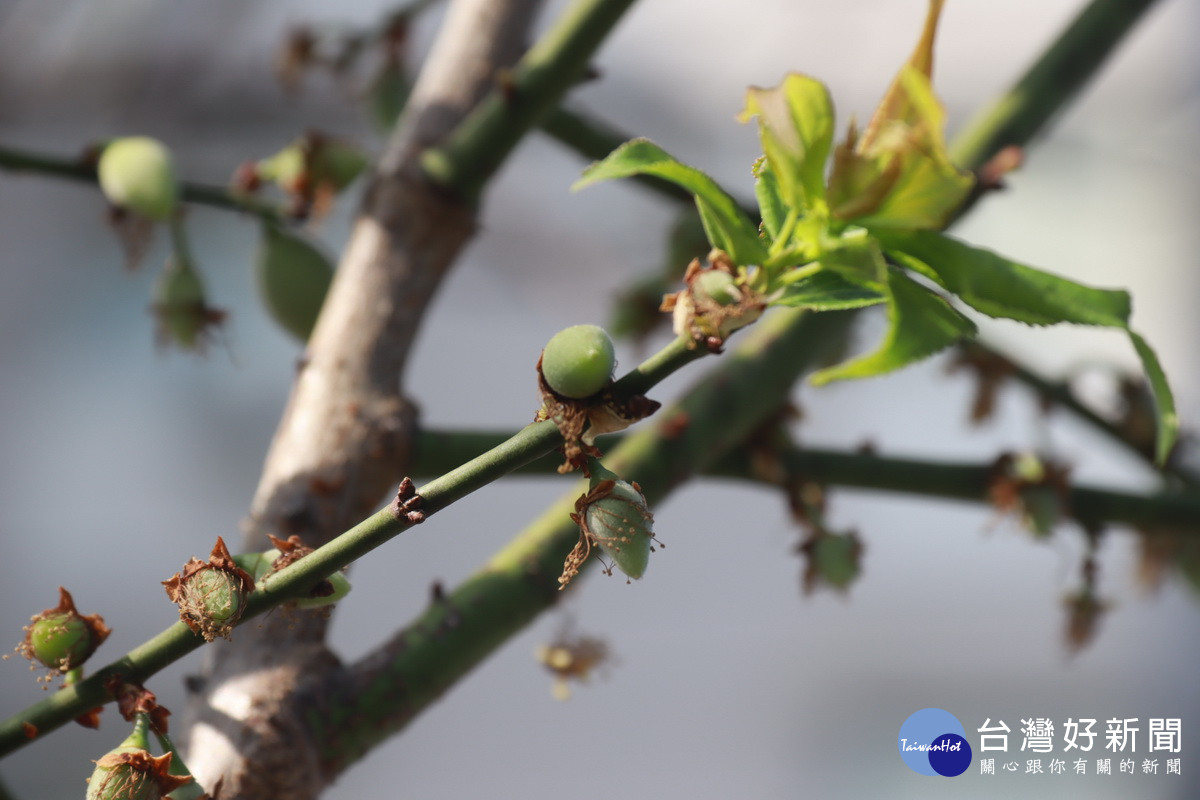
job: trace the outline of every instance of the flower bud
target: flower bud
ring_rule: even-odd
[[[252,577],[235,563],[222,539],[219,537],[207,563],[192,557],[182,571],[163,583],[168,597],[179,606],[181,620],[194,631],[210,641],[218,636],[228,638],[229,634],[245,612],[246,599],[254,585]]]
[[[65,673],[83,664],[111,632],[99,615],[84,616],[77,611],[69,592],[60,586],[60,602],[57,607],[45,610],[31,618],[30,624],[25,626],[26,638],[17,649],[25,657],[39,662],[53,670]]]
[[[115,205],[156,221],[164,221],[170,217],[178,204],[179,190],[169,150],[160,141],[142,136],[115,139],[107,145],[101,154],[97,167],[97,173],[101,189],[109,201]]]
[[[286,330],[302,342],[306,341],[311,333],[333,278],[333,269],[327,257],[310,242],[298,235],[267,223],[255,260],[255,270],[261,297],[272,317]]]

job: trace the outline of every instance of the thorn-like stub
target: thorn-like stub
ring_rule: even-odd
[[[421,509],[424,503],[424,498],[417,494],[415,485],[410,477],[405,477],[399,485],[396,497],[389,507],[392,514],[398,519],[405,519],[411,524],[419,524],[425,521],[427,515]]]

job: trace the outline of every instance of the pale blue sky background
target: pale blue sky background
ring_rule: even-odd
[[[655,512],[667,544],[637,585],[593,574],[565,606],[580,631],[606,638],[619,659],[604,676],[559,704],[531,654],[563,624],[554,613],[518,637],[403,734],[349,772],[326,796],[609,798],[615,793],[666,798],[919,797],[1192,797],[1200,786],[1192,734],[1200,719],[1196,679],[1200,605],[1178,582],[1151,594],[1136,582],[1136,540],[1115,530],[1101,546],[1100,592],[1113,606],[1094,645],[1072,658],[1063,646],[1061,598],[1077,586],[1082,536],[1072,527],[1039,544],[985,508],[848,492],[834,496],[833,521],[858,530],[866,543],[863,579],[845,596],[800,596],[797,531],[772,493],[706,482],[686,488]],[[156,351],[146,305],[165,246],[160,238],[140,274],[125,274],[95,189],[0,172],[0,641],[16,642],[30,613],[53,603],[59,583],[116,629],[97,657],[108,660],[161,629],[174,615],[157,584],[219,535],[237,535],[299,351],[257,308],[249,266],[255,227],[230,214],[197,208],[189,222],[213,302],[231,311],[226,341],[204,359]],[[291,21],[375,20],[385,2],[176,3],[0,1],[0,141],[65,154],[106,135],[146,132],[170,142],[187,177],[222,182],[241,160],[268,154],[309,125],[378,145],[343,88],[317,76],[302,96],[286,99],[271,82],[269,45]],[[963,237],[1081,280],[1133,289],[1136,325],[1157,347],[1174,382],[1185,423],[1200,415],[1200,376],[1195,367],[1197,159],[1196,5],[1164,0],[1088,94],[1032,152],[1027,167],[958,229]],[[603,321],[613,291],[657,260],[670,209],[626,186],[567,192],[582,164],[542,137],[530,137],[487,195],[481,233],[438,297],[408,379],[431,425],[520,426],[535,410],[530,368],[546,338],[566,324]],[[792,68],[828,81],[842,118],[867,115],[913,42],[925,8],[921,0],[707,4],[660,0],[637,5],[597,60],[604,78],[578,92],[578,101],[748,194],[755,133],[734,121],[746,84],[771,85]],[[976,430],[964,425],[971,387],[937,360],[884,379],[802,391],[805,442],[849,447],[869,438],[886,454],[989,459],[1001,450],[1046,445],[1088,481],[1147,488],[1151,477],[1085,428],[1057,417],[1047,425],[1020,390],[1004,394],[997,422]],[[977,776],[941,781],[909,773],[891,748],[902,720],[926,705],[950,709],[971,732],[990,716],[1018,729],[1020,717],[1183,717],[1183,777]],[[526,480],[470,498],[355,567],[355,590],[339,610],[333,642],[351,659],[420,610],[432,579],[454,584],[564,491],[560,482]],[[935,76],[953,127],[1010,80],[1080,4],[1058,0],[970,3],[947,3]],[[21,798],[78,797],[94,759],[123,737],[110,710],[102,734],[73,728],[0,763],[0,775]],[[1121,336],[1092,330],[1045,331],[990,323],[987,332],[1049,373],[1099,361],[1135,365]],[[21,662],[0,663],[0,715],[16,711],[41,695]],[[181,678],[199,664],[193,657],[150,683],[166,705],[182,710]],[[653,393],[666,400],[703,374],[699,364]],[[335,216],[320,231],[335,250],[344,239],[345,220]],[[863,347],[883,331],[877,318],[864,324]]]

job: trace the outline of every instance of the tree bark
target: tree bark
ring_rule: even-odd
[[[539,0],[455,0],[415,87],[406,111],[377,166],[268,455],[244,530],[247,550],[267,549],[266,533],[285,538],[296,533],[310,546],[320,545],[375,510],[404,475],[417,412],[402,392],[402,371],[424,311],[447,270],[477,227],[473,202],[448,196],[424,179],[416,160],[425,148],[439,143],[493,85],[497,70],[514,64],[524,47]],[[315,798],[333,778],[305,724],[306,715],[319,711],[322,686],[336,680],[343,666],[324,643],[327,614],[279,611],[238,629],[233,640],[209,647],[204,673],[189,704],[189,765],[200,784],[223,798]]]

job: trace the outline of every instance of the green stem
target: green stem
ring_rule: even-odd
[[[955,162],[976,170],[1007,145],[1026,145],[1092,78],[1155,0],[1093,0],[1060,35],[1016,84],[976,116],[954,140],[950,148]],[[1153,457],[1106,420],[1078,400],[1068,387],[1044,378],[987,345],[974,341],[970,346],[993,353],[1011,364],[1013,378],[1033,390],[1039,397],[1071,412],[1154,467]],[[602,158],[632,136],[598,119],[561,108],[548,117],[543,127],[557,140],[590,159]],[[1200,479],[1181,466],[1169,464],[1162,470],[1187,486],[1200,486]],[[665,197],[690,203],[692,196],[672,184],[646,183]]]
[[[988,492],[994,472],[993,465],[967,462],[941,462],[814,448],[790,448],[778,452],[787,474],[800,476],[831,487],[866,489],[988,504]],[[1200,492],[1170,492],[1148,495],[1090,486],[1078,486],[1071,488],[1067,501],[1073,515],[1090,524],[1117,523],[1139,526],[1169,525],[1176,529],[1200,532]],[[447,468],[452,461],[464,460],[507,439],[505,432],[428,430],[418,434],[413,466],[414,474],[436,474]],[[706,476],[763,482],[752,469],[752,452],[741,447],[733,449],[702,473]],[[530,462],[513,474],[553,476],[558,460],[546,457]],[[616,437],[599,439],[603,449],[619,449],[622,441]]]
[[[98,183],[95,163],[85,158],[74,159],[45,155],[22,149],[0,146],[0,169],[15,172],[28,172],[64,178],[94,185]],[[282,206],[258,199],[253,196],[233,193],[224,187],[184,181],[181,185],[181,197],[186,202],[249,213],[265,220],[286,223],[290,218]]]
[[[825,485],[900,493],[987,504],[995,476],[995,465],[964,462],[937,462],[808,448],[790,448],[779,453],[786,474],[804,477]],[[1200,493],[1165,493],[1145,495],[1089,486],[1070,487],[1064,500],[1070,515],[1089,528],[1112,522],[1134,526],[1170,526],[1174,529],[1200,532]],[[727,455],[709,474],[720,477],[755,480],[749,450],[741,449]]]
[[[558,103],[567,90],[581,80],[592,56],[634,0],[577,0],[562,13],[553,26],[518,63],[510,75],[474,109],[442,146],[425,152],[420,163],[431,180],[464,198],[477,199],[484,186],[526,132],[537,125]]]
[[[28,743],[25,724],[33,725],[39,737],[113,698],[104,684],[118,675],[124,682],[142,684],[147,678],[200,646],[204,641],[182,623],[176,623],[139,647],[85,679],[0,722],[0,757]],[[242,623],[292,598],[302,596],[316,583],[408,529],[413,524],[385,507],[317,550],[261,582],[248,598]],[[418,491],[423,500],[422,511],[429,516],[491,482],[558,447],[563,440],[552,421],[528,425],[506,441],[421,487]],[[640,394],[676,370],[704,354],[704,350],[688,348],[686,340],[677,338],[618,381],[614,389],[620,394]]]
[[[1047,379],[988,344],[976,340],[963,345],[967,350],[974,350],[989,357],[998,359],[1005,364],[1013,379],[1029,388],[1042,399],[1067,410],[1105,436],[1121,445],[1130,453],[1151,468],[1169,476],[1185,486],[1200,489],[1200,477],[1182,465],[1171,461],[1160,467],[1155,464],[1155,454],[1153,446],[1145,447],[1132,440],[1111,422],[1079,400],[1068,384]]]
[[[1056,113],[1068,105],[1074,97],[1099,71],[1103,63],[1156,0],[1093,0],[1072,22],[1014,86],[977,114],[956,137],[950,149],[952,160],[968,169],[978,169],[1004,147],[1012,145],[1024,146],[1043,130]]]
[[[327,743],[326,761],[334,774],[407,724],[478,663],[562,596],[557,581],[565,558],[580,534],[568,515],[581,491],[577,488],[556,503],[453,593],[433,600],[428,610],[390,641],[352,667],[349,680],[330,698],[324,713],[314,711],[308,720],[315,732],[313,740]],[[651,505],[664,499],[674,488],[746,438],[761,421],[778,412],[797,377],[820,363],[842,341],[850,321],[850,314],[808,314],[779,310],[747,329],[742,342],[676,405],[659,411],[648,423],[626,437],[604,460],[604,466],[640,484]]]
[[[354,680],[330,700],[325,714],[314,711],[309,723],[320,733],[315,740],[329,743],[330,771],[337,772],[407,723],[495,649],[553,603],[558,596],[554,583],[558,565],[577,537],[575,526],[564,517],[575,499],[571,495],[548,510],[482,569],[448,596],[437,595],[428,610],[400,634],[354,666]],[[652,503],[722,450],[717,440],[697,451],[680,446],[679,437],[691,438],[691,432],[762,421],[730,400],[723,408],[660,412],[657,422],[632,435],[605,464],[641,483]],[[453,148],[431,155],[425,162],[434,179],[474,197],[482,183],[471,171],[488,165],[486,155],[459,162]],[[757,387],[753,378],[742,384],[723,375],[708,385],[715,398],[737,396],[745,386],[761,400],[782,401],[783,394]],[[1039,127],[1070,97],[1040,84],[1031,91],[1053,93],[1051,103],[1032,103],[1025,117]],[[1075,37],[1069,44],[1056,43],[1055,48],[1076,51],[1090,70],[1098,68],[1100,61],[1089,56],[1096,47]],[[763,358],[759,365],[793,377],[794,360]],[[846,326],[852,314],[810,316],[814,320],[832,318]],[[975,157],[982,163],[996,153],[984,145]],[[1100,50],[1112,49],[1116,39],[1099,42]],[[766,319],[750,330],[751,338],[764,326]],[[983,126],[1000,125],[998,117]],[[487,130],[478,123],[473,131]],[[651,456],[663,454],[661,463]]]

